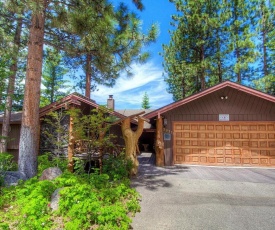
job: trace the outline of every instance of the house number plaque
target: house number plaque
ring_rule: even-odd
[[[229,121],[229,114],[219,114],[219,121]]]

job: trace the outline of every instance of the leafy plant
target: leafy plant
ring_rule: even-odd
[[[62,108],[57,111],[51,112],[47,114],[48,115],[43,118],[43,121],[41,127],[41,140],[43,140],[41,143],[41,150],[47,152],[51,152],[51,154],[57,157],[64,155],[65,148],[64,147],[68,145],[69,141],[69,116],[65,110],[64,112]]]
[[[103,173],[104,173],[108,174],[111,180],[120,180],[123,178],[127,178],[133,166],[133,164],[131,160],[125,157],[125,153],[123,152],[118,155],[119,156],[109,155],[107,158],[103,159]]]
[[[76,145],[74,152],[76,154],[80,153],[85,153],[85,161],[82,163],[88,165],[87,173],[89,174],[93,172],[91,164],[90,164],[92,160],[98,160],[102,158],[105,152],[106,152],[115,145],[113,143],[114,136],[108,132],[115,118],[110,115],[111,111],[103,106],[96,109],[91,110],[89,114],[85,114],[79,109],[71,109],[68,113],[73,121],[73,125],[72,136],[74,137]],[[75,170],[79,170],[81,165],[81,161],[76,161],[76,165]]]
[[[16,170],[17,167],[16,166],[15,162],[13,160],[14,156],[8,153],[0,153],[0,186],[2,186],[4,182],[4,178],[7,170],[8,171]]]
[[[38,176],[40,176],[42,172],[46,169],[50,167],[58,167],[63,171],[67,170],[68,160],[64,158],[57,156],[52,155],[50,152],[48,152],[42,155],[38,156]]]

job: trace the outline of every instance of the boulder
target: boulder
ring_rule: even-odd
[[[57,210],[59,205],[60,194],[60,190],[62,190],[62,188],[58,188],[58,190],[57,188],[51,196],[51,199],[50,206],[53,211]]]
[[[53,180],[57,177],[62,174],[62,170],[61,172],[60,168],[56,167],[52,167],[45,169],[42,173],[42,174],[39,179],[40,181],[43,180]]]
[[[7,186],[17,185],[19,180],[25,180],[27,179],[25,175],[22,173],[18,171],[6,171],[4,174],[4,185]]]

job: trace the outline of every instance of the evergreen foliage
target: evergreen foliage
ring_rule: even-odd
[[[62,62],[62,57],[59,51],[55,49],[46,48],[44,60],[43,70],[42,77],[42,84],[40,104],[41,107],[45,106],[51,103],[60,99],[66,95],[69,94],[70,89],[68,84],[69,82],[68,80],[64,80],[64,76],[67,72],[68,74],[68,69],[65,68]]]
[[[255,87],[263,91],[271,93],[270,87],[274,87],[274,79],[275,71],[273,70],[274,54],[274,27],[275,23],[274,16],[274,11],[275,7],[274,2],[257,0],[253,1],[225,1],[221,0],[199,1],[172,0],[176,7],[178,13],[172,16],[172,24],[176,30],[170,31],[171,39],[169,44],[163,46],[164,67],[167,74],[165,80],[168,85],[168,92],[172,94],[175,101],[183,98],[225,80],[230,80]]]
[[[142,99],[142,103],[141,107],[144,109],[150,109],[151,105],[150,107],[149,98],[147,92],[145,92]]]

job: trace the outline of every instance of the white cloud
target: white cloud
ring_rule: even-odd
[[[92,98],[99,104],[106,104],[107,99],[109,95],[113,95],[115,102],[115,109],[137,109],[141,108],[142,97],[146,91],[148,95],[151,109],[155,109],[163,106],[168,104],[172,102],[172,96],[168,94],[166,90],[167,86],[163,79],[162,69],[150,62],[147,63],[142,65],[132,64],[132,71],[133,75],[131,78],[127,77],[125,73],[122,73],[120,78],[117,80],[116,84],[113,88],[109,88],[104,86],[99,86],[98,91],[92,92]]]

